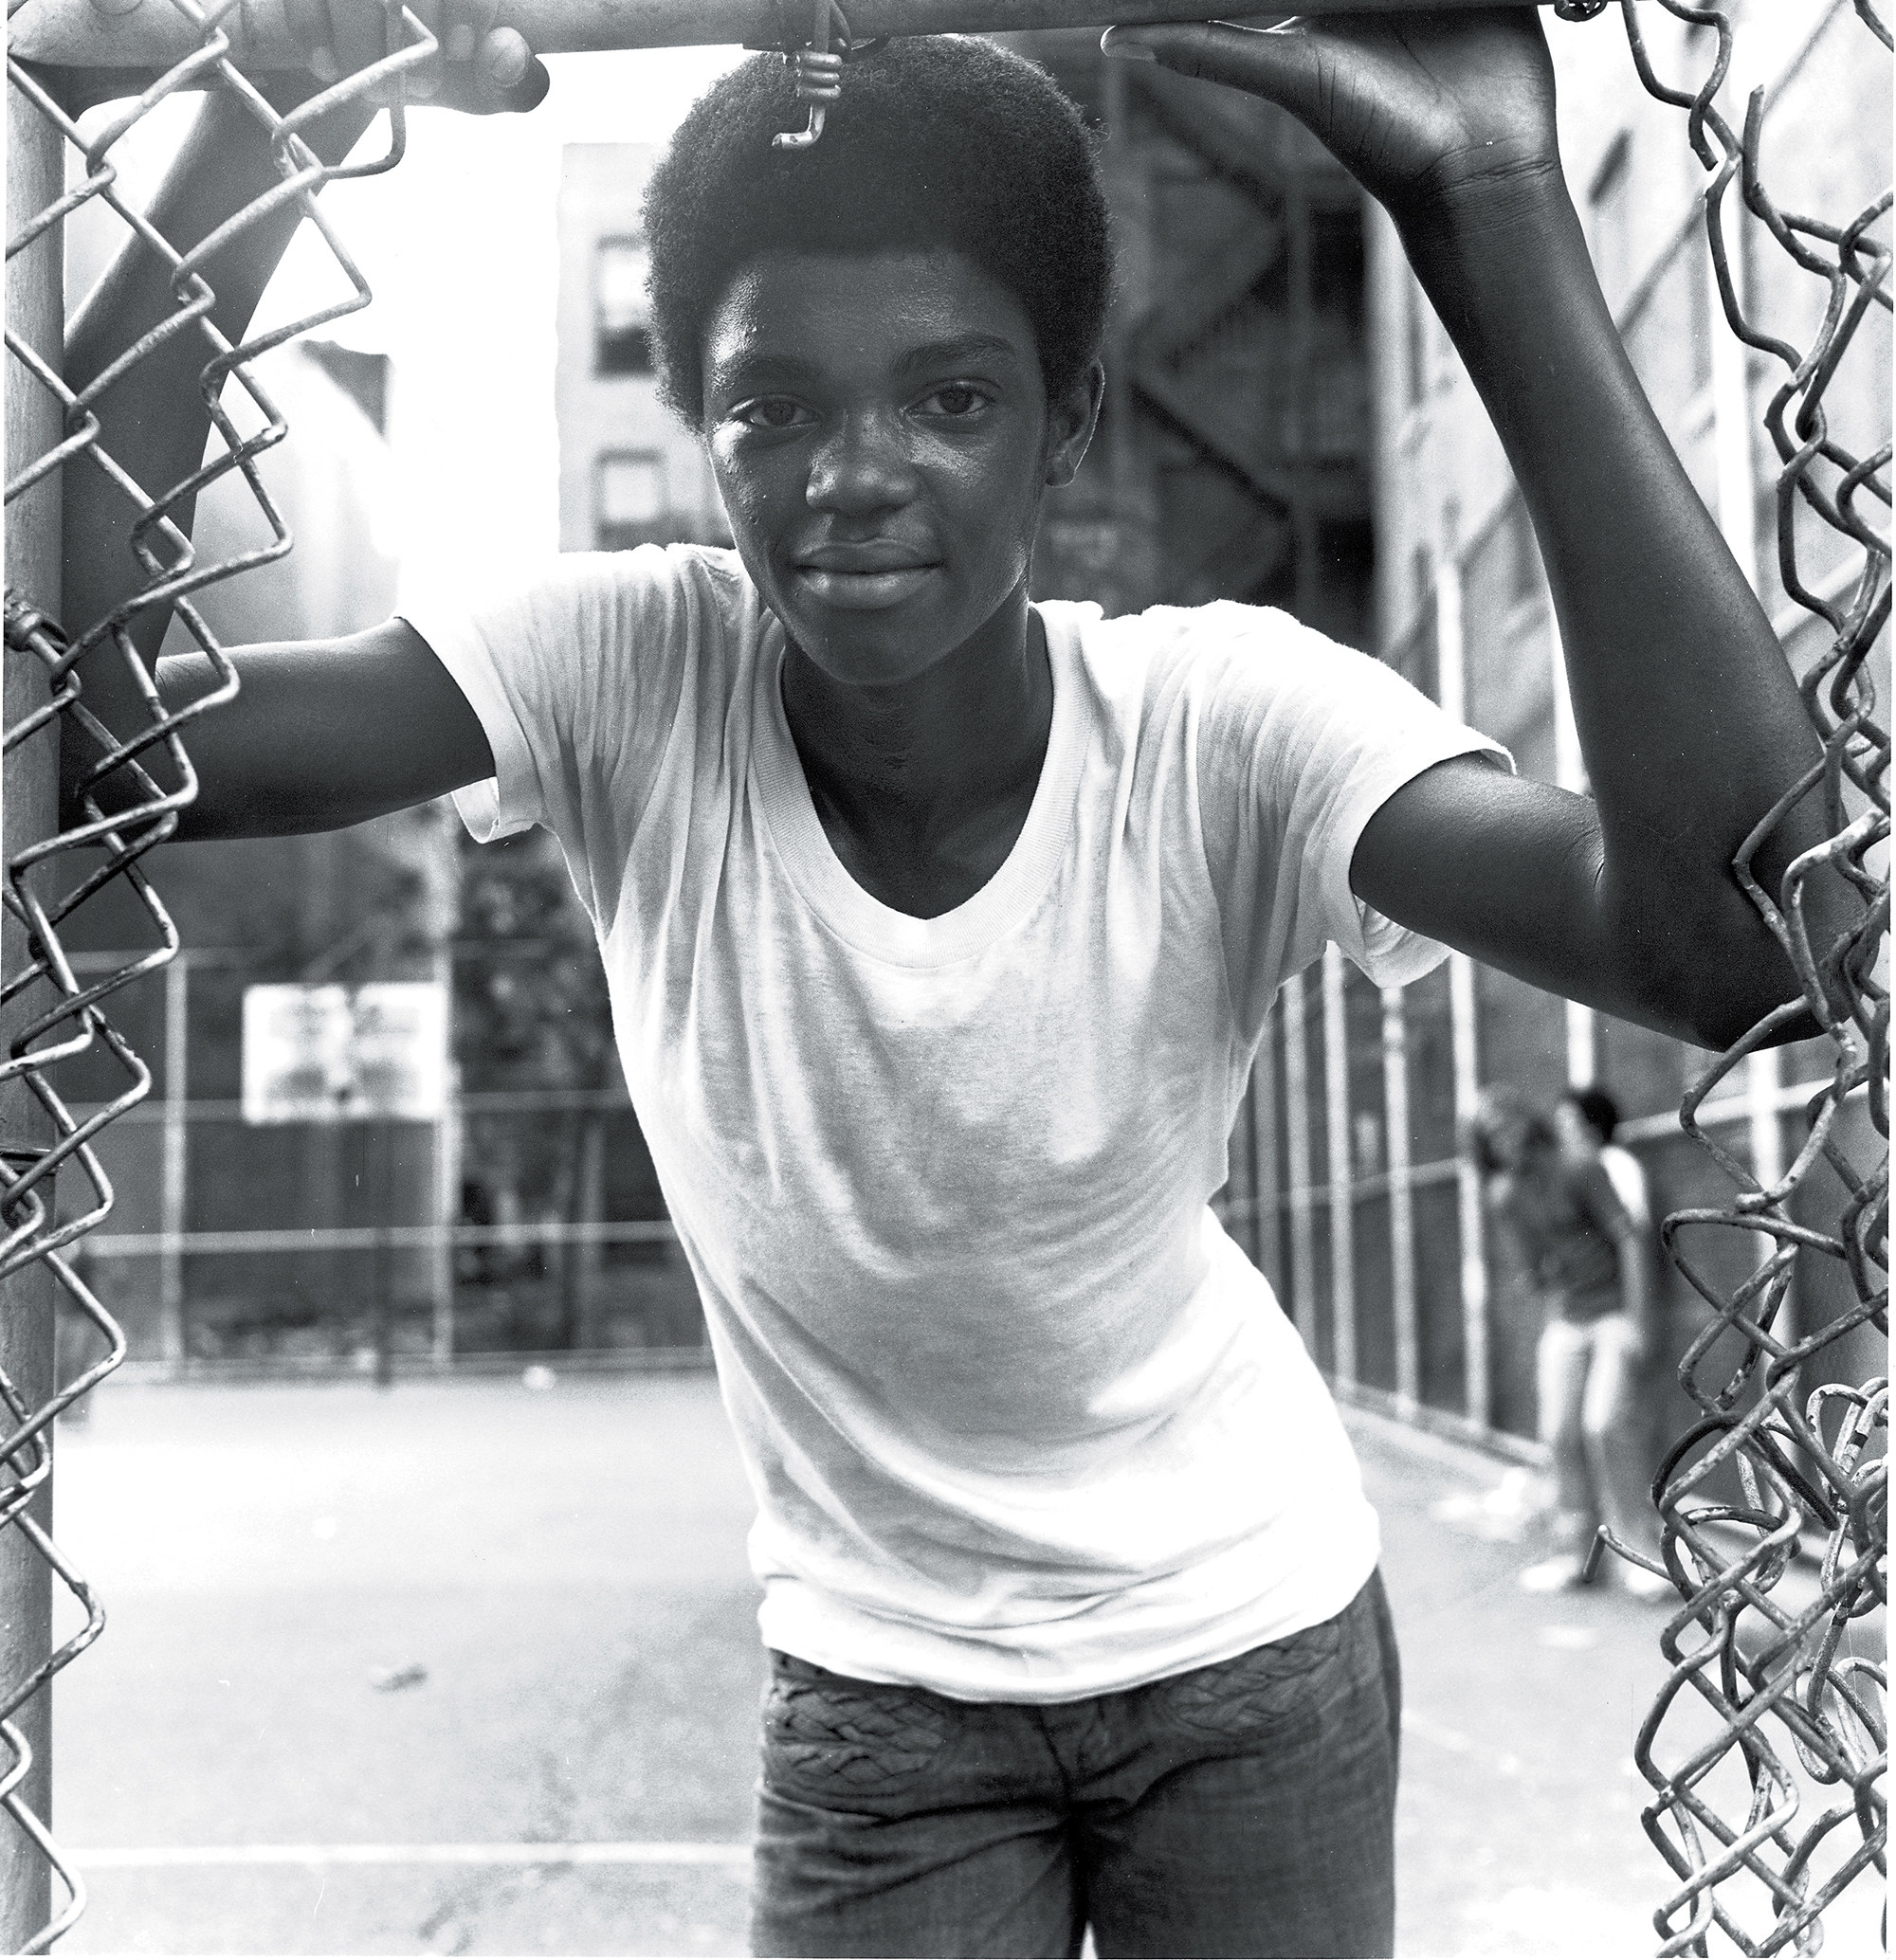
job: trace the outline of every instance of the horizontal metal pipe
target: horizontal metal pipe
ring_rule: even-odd
[[[810,9],[804,0],[501,0],[497,24],[516,27],[538,53],[552,54],[702,45],[782,45],[807,38]],[[9,49],[13,58],[51,66],[155,71],[175,64],[200,44],[200,30],[167,0],[25,0],[8,22]],[[1212,9],[1207,0],[843,0],[852,33],[859,40],[887,35],[1010,31],[1201,19]],[[283,0],[244,0],[224,17],[237,64],[246,69],[295,69],[303,59],[289,31]],[[1294,10],[1303,14],[1415,10],[1425,6],[1483,4],[1483,0],[1304,0]]]

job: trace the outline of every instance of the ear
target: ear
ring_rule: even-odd
[[[1072,481],[1092,440],[1103,403],[1105,376],[1103,365],[1095,360],[1060,396],[1049,399],[1043,479],[1048,487],[1065,487]]]

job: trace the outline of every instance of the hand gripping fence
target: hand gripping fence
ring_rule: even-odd
[[[1678,1883],[1653,1917],[1663,1954],[1705,1953],[1715,1925],[1743,1953],[1816,1951],[1822,1913],[1867,1869],[1885,1870],[1883,1668],[1843,1650],[1853,1624],[1885,1603],[1887,1381],[1819,1382],[1821,1355],[1860,1325],[1887,1332],[1887,991],[1876,970],[1888,921],[1888,881],[1871,863],[1888,835],[1888,745],[1868,662],[1889,614],[1889,547],[1865,505],[1889,505],[1889,446],[1856,457],[1831,432],[1825,395],[1871,306],[1890,307],[1888,246],[1870,236],[1888,194],[1841,224],[1780,209],[1763,184],[1765,96],[1753,95],[1740,134],[1714,108],[1734,39],[1728,10],[1658,0],[1671,14],[1716,31],[1716,53],[1696,89],[1674,86],[1654,72],[1632,0],[1620,0],[1636,69],[1649,91],[1686,113],[1686,136],[1705,170],[1707,233],[1730,331],[1783,372],[1763,417],[1777,456],[1779,567],[1786,592],[1825,622],[1831,643],[1801,681],[1824,755],[1798,791],[1824,797],[1832,836],[1765,893],[1749,870],[1782,805],[1746,841],[1734,871],[1794,962],[1803,989],[1709,1066],[1684,1098],[1682,1125],[1733,1182],[1730,1203],[1666,1219],[1668,1251],[1713,1313],[1679,1368],[1701,1417],[1667,1456],[1656,1482],[1665,1570],[1681,1599],[1660,1640],[1668,1674],[1639,1733],[1635,1758],[1655,1793],[1642,1821]],[[46,835],[5,838],[8,1048],[0,1069],[10,1122],[33,1113],[36,1139],[0,1135],[0,1313],[21,1313],[19,1282],[35,1266],[104,1344],[103,1355],[55,1393],[33,1393],[0,1371],[0,1547],[17,1555],[0,1577],[36,1565],[67,1588],[84,1624],[54,1652],[13,1639],[0,1662],[0,1870],[51,1869],[65,1896],[45,1924],[19,1933],[25,1951],[45,1952],[83,1912],[83,1886],[27,1799],[33,1765],[27,1731],[54,1677],[100,1635],[103,1609],[30,1511],[49,1485],[53,1421],[120,1363],[126,1341],[68,1255],[113,1204],[93,1140],[149,1093],[151,1074],[107,1016],[110,997],[173,957],[178,935],[139,862],[195,793],[185,730],[235,694],[237,679],[191,595],[292,548],[256,463],[288,430],[250,364],[276,346],[369,302],[371,292],[317,203],[326,182],[392,168],[405,148],[399,103],[385,154],[365,166],[324,166],[300,136],[316,116],[397,78],[436,45],[415,15],[390,0],[388,56],[289,114],[276,112],[245,72],[295,61],[274,1],[135,0],[130,9],[56,0],[17,0],[9,12],[10,114],[40,118],[83,168],[8,239],[9,267],[83,204],[100,201],[170,265],[176,309],[82,391],[63,383],[56,354],[9,325],[9,386],[52,404],[58,433],[8,459],[8,505],[68,469],[100,470],[132,508],[143,590],[98,621],[56,621],[49,590],[7,590],[8,663],[31,662],[47,690],[4,731],[9,767],[71,719],[103,747],[86,789],[118,769],[139,796],[108,815],[88,792]],[[269,135],[281,182],[203,246],[177,251],[117,191],[112,148],[171,94],[209,86],[231,90]],[[352,288],[343,301],[235,347],[214,327],[205,265],[222,238],[287,201],[318,228]],[[1796,1160],[1768,1188],[1697,1126],[1698,1107],[1755,1049],[1806,1011],[1821,1025],[1835,1059]],[[178,335],[196,336],[221,452],[178,485],[142,486],[103,449],[91,404],[131,368]],[[541,50],[740,41],[808,50],[811,9],[766,0],[624,0],[606,12],[583,0],[508,0],[500,16]],[[854,0],[843,36],[1191,17],[1203,0]],[[1723,217],[1734,184],[1745,209],[1829,298],[1818,332],[1800,351],[1746,313],[1726,253]],[[150,929],[150,952],[83,985],[61,939],[67,919],[114,882],[131,893]],[[183,712],[165,715],[128,635],[140,614],[171,608],[222,683]],[[270,541],[221,562],[200,562],[171,512],[216,479],[237,472],[254,499]],[[88,141],[32,63],[138,68],[142,91]],[[1861,573],[1843,598],[1826,598],[1800,578],[1795,516],[1800,504],[1861,553]],[[1787,1325],[1794,1267],[1810,1258],[1840,1262],[1855,1306],[1799,1338]],[[84,705],[82,662],[127,662],[151,718],[129,736],[105,731]],[[1857,927],[1828,948],[1811,943],[1801,895],[1819,865],[1850,880],[1865,906]],[[1772,1249],[1741,1285],[1723,1290],[1694,1260],[1698,1227],[1764,1237]],[[80,1054],[109,1057],[119,1093],[79,1120],[58,1082]],[[1772,1597],[1800,1547],[1821,1550],[1818,1598],[1795,1613]],[[1821,1165],[1844,1191],[1833,1226],[1819,1230],[1793,1214]],[[1846,1105],[1861,1099],[1885,1144],[1876,1164],[1847,1149]],[[217,399],[233,378],[264,424],[244,437]],[[1850,0],[1868,36],[1887,52],[1890,35],[1869,0]],[[181,787],[167,792],[138,758],[160,750]],[[1812,1860],[1833,1838],[1850,1848],[1819,1884]],[[1590,18],[1606,0],[1564,0],[1562,15]]]

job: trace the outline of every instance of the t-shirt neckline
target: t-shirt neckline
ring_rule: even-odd
[[[988,881],[961,904],[931,919],[921,919],[885,905],[862,887],[838,859],[817,815],[782,702],[781,675],[786,648],[780,624],[773,620],[758,661],[757,790],[765,826],[786,873],[810,910],[852,949],[893,964],[914,967],[940,966],[976,953],[1021,921],[1036,907],[1057,869],[1070,832],[1084,747],[1075,624],[1058,610],[1036,606],[1047,644],[1053,697],[1047,750],[1026,820],[1009,854]]]

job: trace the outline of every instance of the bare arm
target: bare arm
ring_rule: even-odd
[[[491,756],[477,717],[424,641],[401,621],[339,642],[237,650],[232,657],[244,683],[236,699],[191,724],[188,738],[200,793],[181,816],[179,837],[241,836],[335,827],[430,797],[492,771]],[[202,331],[190,326],[138,360],[97,399],[101,445],[147,493],[159,498],[198,471],[211,421],[198,377],[212,350]],[[148,215],[156,229],[181,251],[192,248],[282,181],[262,125],[234,97],[208,96]],[[137,506],[96,467],[68,470],[63,618],[79,628],[103,617],[143,590],[150,578],[131,548]],[[176,306],[168,261],[133,237],[73,319],[66,349],[66,379],[82,390]],[[239,343],[301,215],[292,202],[228,239],[204,267],[217,300],[210,318],[228,342]],[[442,99],[479,108],[530,106],[545,92],[545,74],[515,37],[488,36],[446,81]],[[124,662],[108,643],[81,662],[85,703],[112,730],[129,734],[150,715]],[[324,162],[340,162],[369,125],[374,110],[349,102],[312,125],[305,137]],[[197,656],[161,662],[156,681],[167,708],[202,697],[215,684],[210,662]],[[68,723],[62,761],[67,800],[85,785],[100,752]],[[130,635],[147,667],[155,663],[170,608],[152,607],[135,617]],[[186,496],[171,506],[172,520],[189,535],[196,499]],[[337,73],[335,49],[313,53],[312,67]],[[163,755],[147,750],[144,764],[164,775]],[[356,64],[374,50],[344,49]]]
[[[1537,985],[1691,1041],[1723,1047],[1798,989],[1794,971],[1730,872],[1741,841],[1818,758],[1817,744],[1768,622],[1684,472],[1632,372],[1601,295],[1558,160],[1551,64],[1531,9],[1260,32],[1215,27],[1144,28],[1110,37],[1150,46],[1168,66],[1269,96],[1302,118],[1393,214],[1417,276],[1451,335],[1502,439],[1536,528],[1558,614],[1592,798],[1509,778],[1472,760],[1440,765],[1394,795],[1366,826],[1351,869],[1356,893],[1384,914]],[[1760,882],[1773,889],[1793,857],[1823,841],[1821,808],[1810,798],[1787,817],[1756,860]],[[1815,898],[1833,908],[1852,901],[1835,888]]]
[[[489,743],[473,708],[426,641],[400,618],[339,640],[250,646],[232,654],[243,684],[236,699],[192,723],[187,744],[202,787],[198,799],[182,812],[177,837],[188,840],[292,834],[341,827],[434,798],[495,772]],[[204,655],[163,660],[157,681],[168,709],[210,692],[217,678]]]

